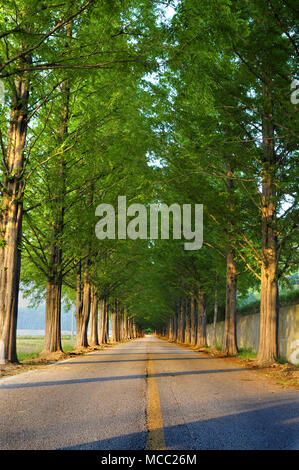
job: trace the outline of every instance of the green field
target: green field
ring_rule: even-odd
[[[18,360],[20,361],[28,359],[33,359],[37,357],[43,349],[44,340],[44,336],[18,336],[17,339],[17,348]],[[75,346],[75,338],[73,339],[69,336],[62,336],[62,345],[63,351],[68,352],[73,350]]]

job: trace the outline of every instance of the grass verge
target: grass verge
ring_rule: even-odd
[[[21,362],[25,360],[36,359],[43,350],[44,340],[44,336],[22,336],[17,338],[17,348],[18,360]],[[66,336],[62,336],[62,347],[64,352],[70,352],[74,350],[75,346],[75,340],[70,336],[64,335]]]
[[[62,336],[62,342],[63,352],[46,354],[40,355],[43,349],[44,337],[42,336],[25,336],[17,338],[18,357],[19,363],[7,364],[0,365],[0,378],[16,375],[34,369],[39,369],[59,361],[78,356],[83,355],[96,350],[101,350],[110,348],[122,342],[133,341],[131,340],[124,340],[117,343],[110,343],[98,346],[75,349],[75,339],[73,339],[69,336]]]

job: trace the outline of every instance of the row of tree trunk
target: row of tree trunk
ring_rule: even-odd
[[[123,307],[118,301],[108,303],[104,297],[100,294],[96,287],[91,281],[86,264],[81,276],[81,264],[79,262],[77,272],[76,297],[76,348],[96,347],[102,344],[107,344],[110,340],[114,342],[141,337],[143,334],[134,321],[129,315],[128,310]],[[54,353],[62,351],[61,338],[61,283],[47,285],[46,311],[45,340],[43,354]],[[111,338],[109,338],[109,325],[111,325]]]
[[[123,307],[117,300],[113,302],[109,303],[98,293],[97,289],[91,282],[87,273],[88,272],[84,272],[82,284],[80,274],[78,273],[77,285],[76,308],[76,347],[79,348],[91,346],[94,347],[103,344],[109,343],[109,324],[111,324],[111,341],[116,342],[141,337],[143,333],[137,326],[134,321],[129,315],[128,310]]]
[[[117,300],[110,306],[111,324],[111,342],[117,342],[122,341],[128,339],[132,339],[142,337],[143,333],[141,329],[137,326],[132,317],[129,317],[127,309],[121,306],[121,305]]]
[[[171,341],[190,345],[198,348],[207,346],[206,331],[206,305],[205,296],[199,290],[197,296],[193,295],[188,297],[181,298],[176,306],[174,314],[169,320],[167,325],[160,333]]]
[[[197,295],[193,295],[186,297],[180,299],[176,306],[174,314],[169,319],[168,323],[159,333],[170,341],[189,345],[198,348],[202,348],[207,347],[206,324],[207,324],[206,305],[206,297],[199,288]],[[226,292],[226,305],[222,352],[228,355],[237,354],[236,323],[236,278],[235,265],[230,252],[228,254]],[[214,309],[213,330],[211,346],[213,350],[217,348],[216,335],[218,308],[217,275],[216,278],[214,303]]]

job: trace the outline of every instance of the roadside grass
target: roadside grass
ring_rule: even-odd
[[[17,339],[17,350],[18,360],[20,361],[37,358],[43,349],[44,341],[44,336],[18,336]],[[75,337],[74,339],[69,335],[63,335],[62,338],[62,345],[63,351],[68,352],[73,351],[75,347]]]
[[[298,366],[299,364],[291,364],[288,360],[284,357],[279,357],[277,360],[278,363],[281,364],[290,364],[293,366],[299,367]]]
[[[244,359],[255,359],[257,356],[257,354],[253,349],[249,348],[239,348],[238,353],[236,356],[241,358]],[[219,343],[217,343],[216,347],[216,351],[218,351],[221,355],[222,349],[222,345]],[[208,346],[204,348],[203,348],[206,352],[210,352],[212,347]]]
[[[284,386],[282,387],[286,388],[290,386],[298,387],[298,381],[279,380],[278,380],[275,382],[279,385]]]
[[[237,356],[243,359],[255,359],[257,356],[257,354],[253,349],[249,348],[239,348]],[[216,346],[216,349],[220,354],[222,350],[222,346],[219,342]],[[210,346],[205,349],[210,350]]]
[[[243,359],[255,359],[257,356],[257,354],[253,349],[249,348],[248,349],[244,348],[239,348],[238,355],[240,357]]]

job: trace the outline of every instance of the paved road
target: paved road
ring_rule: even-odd
[[[254,380],[254,373],[237,367],[227,360],[211,358],[153,337],[144,338],[62,362],[58,364],[0,380],[0,449],[108,449],[135,450],[149,448],[184,449],[278,449],[297,448],[299,440],[299,392],[292,390],[284,390],[262,379]]]

